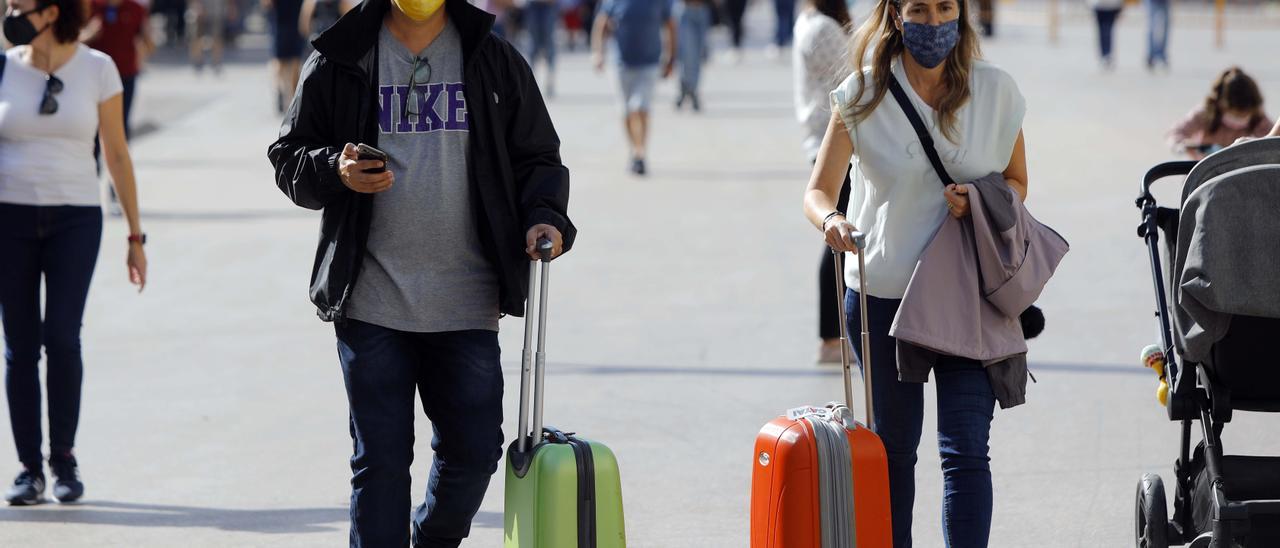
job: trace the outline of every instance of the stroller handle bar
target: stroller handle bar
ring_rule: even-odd
[[[1143,179],[1140,195],[1136,203],[1139,208],[1143,207],[1144,202],[1151,198],[1150,193],[1150,188],[1152,184],[1161,179],[1173,176],[1189,174],[1198,162],[1194,161],[1187,160],[1183,161],[1170,161],[1159,164],[1151,168],[1145,175]]]

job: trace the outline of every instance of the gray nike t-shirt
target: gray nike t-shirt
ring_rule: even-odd
[[[401,331],[436,332],[479,329],[497,331],[499,312],[497,276],[485,255],[478,233],[468,174],[469,115],[464,95],[462,46],[458,30],[449,22],[443,32],[423,51],[415,55],[383,28],[379,40],[379,147],[391,157],[388,167],[397,177],[392,188],[374,196],[368,247],[347,314],[350,318]]]

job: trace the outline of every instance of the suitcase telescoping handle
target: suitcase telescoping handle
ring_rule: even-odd
[[[526,304],[524,344],[522,354],[522,360],[518,433],[518,451],[522,453],[536,445],[543,428],[543,415],[545,364],[545,351],[549,273],[553,244],[550,240],[543,238],[536,243],[541,257],[530,262],[529,285]],[[528,428],[530,391],[531,385],[533,394],[532,427]],[[533,346],[535,327],[537,332],[536,351],[532,350]],[[531,374],[534,380],[531,384]]]
[[[868,319],[865,258],[862,252],[866,247],[866,234],[854,231],[851,236],[858,250],[857,256],[859,268],[859,289],[858,293],[861,317],[861,360],[863,371],[867,427],[874,429],[874,422],[870,339]],[[836,273],[837,295],[842,362],[846,403],[849,408],[853,409],[853,396],[850,348],[848,338],[847,321],[844,298],[846,291],[844,279],[843,253],[833,250]]]

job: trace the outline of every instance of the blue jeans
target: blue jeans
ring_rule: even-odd
[[[987,547],[992,516],[993,494],[988,452],[989,433],[996,400],[987,375],[980,362],[958,358],[945,358],[934,368],[938,413],[938,442],[944,479],[943,508],[944,540],[949,548]],[[900,382],[897,377],[895,341],[888,333],[901,301],[894,299],[881,299],[868,296],[868,314],[871,347],[875,429],[885,446],[888,462],[894,546],[900,548],[912,547],[911,529],[915,487],[915,467],[924,414],[923,384]],[[861,365],[861,319],[857,293],[849,289],[845,295],[849,336],[856,355]]]
[[[534,63],[540,55],[544,57],[549,67],[554,67],[556,54],[555,33],[559,16],[559,11],[556,2],[540,2],[534,1],[526,4],[524,12],[531,41],[529,56],[530,65]]]
[[[414,456],[414,393],[419,392],[424,410],[433,427],[432,448],[436,454],[429,475],[425,502],[413,512],[412,537],[416,546],[456,548],[467,535],[503,453],[502,412],[503,381],[497,332],[476,330],[440,333],[408,333],[349,319],[334,328],[349,401],[350,429],[353,440],[350,547],[405,547],[410,544],[411,466]]]
[[[1103,60],[1111,60],[1115,24],[1121,12],[1121,9],[1107,9],[1095,8],[1095,14],[1098,26],[1100,53]]]
[[[796,0],[774,0],[775,8],[777,19],[777,25],[775,33],[775,44],[779,47],[784,47],[791,44],[794,30],[796,5]]]
[[[1147,0],[1148,16],[1148,64],[1153,65],[1158,61],[1167,64],[1167,56],[1166,52],[1170,27],[1169,0]]]
[[[680,64],[680,80],[682,92],[696,94],[699,86],[702,67],[707,56],[707,36],[711,21],[711,7],[707,4],[682,4],[679,17],[678,56]]]
[[[74,447],[78,426],[83,369],[80,335],[85,305],[101,242],[103,218],[100,207],[68,206],[34,206],[0,203],[0,317],[3,321],[6,365],[5,383],[11,426],[19,460],[28,468],[39,467],[42,462],[41,389],[39,371],[40,352],[43,345],[47,359],[46,380],[50,447],[52,455],[69,455]],[[41,315],[41,277],[44,281],[45,307]]]

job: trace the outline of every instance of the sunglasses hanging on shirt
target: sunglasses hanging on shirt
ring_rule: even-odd
[[[54,95],[62,92],[64,88],[63,82],[58,77],[48,74],[44,91],[39,110],[40,115],[53,115],[58,111],[59,105]]]
[[[405,103],[406,106],[404,114],[405,118],[410,115],[420,117],[422,113],[414,111],[418,103],[414,100],[414,96],[419,93],[416,88],[420,84],[429,84],[432,74],[432,68],[427,57],[423,56],[414,58],[414,64],[411,73],[411,79],[408,89],[408,98]],[[425,76],[421,77],[419,75],[422,69],[425,69]]]

